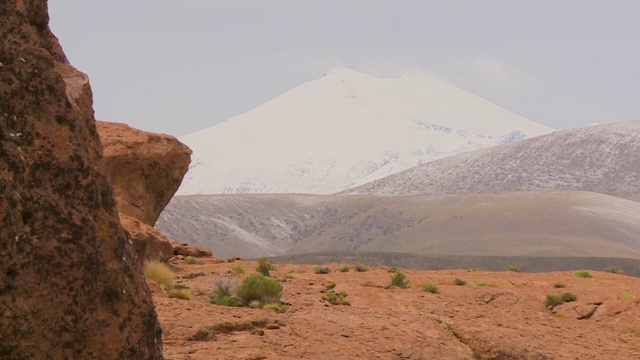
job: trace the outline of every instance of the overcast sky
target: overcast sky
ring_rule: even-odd
[[[319,78],[331,67],[342,66],[381,76],[395,76],[415,68],[436,74],[448,81],[527,118],[558,129],[570,128],[588,124],[640,119],[640,1],[636,0],[545,0],[527,1],[507,0],[429,1],[324,0],[318,1],[288,0],[221,0],[49,0],[51,25],[72,64],[89,75],[94,93],[94,105],[97,119],[121,122],[149,131],[181,135],[211,126],[255,107],[302,83]]]

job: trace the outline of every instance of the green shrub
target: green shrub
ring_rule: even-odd
[[[358,272],[365,272],[369,270],[367,266],[362,264],[358,264],[353,268]]]
[[[228,278],[224,280],[218,280],[214,282],[215,287],[213,291],[210,295],[210,303],[215,304],[229,306],[237,306],[237,301],[233,296],[234,286]]]
[[[439,289],[438,289],[437,285],[436,285],[432,283],[424,283],[426,284],[422,284],[421,287],[423,291],[435,294],[439,293]]]
[[[604,269],[604,273],[605,272],[616,274],[622,274],[623,272],[622,270],[616,267],[608,267]]]
[[[560,297],[563,302],[572,302],[577,300],[577,296],[574,294],[570,292],[564,292]]]
[[[336,283],[332,281],[330,281],[323,284],[325,291],[334,289],[336,285]]]
[[[239,266],[235,266],[237,267],[233,267],[232,270],[235,274],[240,275],[245,274],[245,272],[243,268]]]
[[[393,273],[399,272],[397,271],[399,270],[395,267],[390,267],[389,269],[388,267],[388,272]]]
[[[400,272],[396,272],[392,277],[391,282],[391,286],[399,287],[400,288],[405,289],[410,287],[410,285],[409,281],[404,273]]]
[[[315,268],[315,273],[318,274],[327,274],[331,272],[331,269],[327,267],[321,267],[319,266]]]
[[[507,271],[514,272],[519,272],[519,268],[515,266],[510,265],[510,266],[507,267]]]
[[[337,293],[332,289],[325,291],[322,297],[322,299],[329,302],[334,305],[350,305],[349,301],[345,300],[348,295],[346,292],[342,291],[338,293]]]
[[[466,281],[462,279],[458,278],[457,277],[454,281],[454,283],[455,285],[462,286],[466,284]]]
[[[486,285],[487,284],[483,281],[476,281],[473,283],[477,286],[482,287]]]
[[[578,278],[591,278],[593,277],[588,271],[584,270],[578,270],[573,273],[574,276]]]
[[[553,285],[554,288],[564,288],[566,287],[564,283],[560,282],[555,282]]]
[[[545,304],[544,302],[545,307],[555,306],[559,305],[563,303],[563,301],[559,295],[555,294],[547,294],[546,297]]]
[[[145,263],[143,271],[144,275],[149,279],[153,281],[159,285],[163,290],[167,291],[173,289],[173,279],[174,275],[173,272],[167,264],[156,260],[152,260]]]
[[[344,266],[340,268],[337,270],[340,272],[347,272],[349,271],[349,267],[348,266]]]
[[[258,262],[258,266],[256,267],[256,271],[265,276],[270,276],[270,271],[275,269],[275,268],[271,260],[265,257],[262,257],[257,260]]]
[[[251,274],[243,279],[242,283],[238,287],[236,291],[236,296],[240,303],[246,305],[257,300],[262,304],[273,303],[278,303],[281,297],[282,291],[282,285],[277,280],[269,278],[261,274]]]

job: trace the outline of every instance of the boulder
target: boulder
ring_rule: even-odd
[[[119,211],[124,214],[138,219],[147,224],[153,226],[162,211],[179,187],[190,163],[191,150],[172,136],[147,132],[133,128],[125,124],[97,121],[97,127],[104,149],[104,156],[109,176],[114,189]]]
[[[168,239],[152,226],[146,224],[135,218],[120,213],[120,219],[123,227],[128,231],[138,259],[142,262],[149,260],[155,260],[166,261],[174,255],[174,249],[171,243]]]
[[[184,243],[172,242],[173,250],[173,254],[176,255],[196,257],[212,257],[212,252],[209,248],[199,247],[195,246]]]
[[[71,66],[48,26],[47,0],[3,0],[0,4],[0,175],[0,359],[162,359],[161,331],[149,289],[144,280],[139,263],[118,218],[115,200],[102,158],[102,147],[97,133],[92,105],[92,95],[87,76]]]

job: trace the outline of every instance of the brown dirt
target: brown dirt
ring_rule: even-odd
[[[257,263],[250,261],[215,264],[215,259],[202,259],[203,265],[191,265],[172,259],[178,283],[189,286],[195,294],[190,301],[168,298],[158,287],[154,291],[154,299],[163,329],[164,354],[167,359],[324,359],[624,359],[640,358],[640,279],[621,275],[592,271],[593,279],[578,279],[571,272],[537,273],[495,272],[463,270],[421,271],[402,269],[413,285],[408,289],[388,288],[392,275],[387,267],[370,267],[368,272],[337,272],[342,265],[330,264],[331,273],[325,275],[315,274],[315,265],[279,264],[271,275],[282,282],[284,288],[282,300],[292,305],[283,313],[259,309],[228,307],[210,304],[208,295],[217,280],[227,278],[239,283],[244,275],[236,275],[232,269],[239,266],[247,273],[253,272]],[[323,283],[334,280],[337,291],[347,291],[350,306],[331,305],[321,299]],[[544,306],[545,294],[558,294],[572,291],[578,300],[555,307],[556,316]],[[440,294],[423,292],[420,285],[427,282],[437,284]],[[464,286],[453,285],[455,277],[467,280]],[[556,282],[563,282],[567,288],[553,288]]]

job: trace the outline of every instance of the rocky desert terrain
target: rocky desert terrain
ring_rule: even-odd
[[[237,260],[231,263],[213,259],[201,259],[201,264],[189,264],[176,256],[170,262],[175,274],[175,284],[191,288],[192,300],[170,298],[157,286],[150,282],[163,331],[163,346],[166,359],[470,359],[640,359],[640,279],[617,274],[589,270],[593,278],[577,278],[572,271],[546,273],[492,272],[474,269],[427,271],[370,266],[367,271],[357,272],[351,264],[325,264],[329,274],[316,274],[316,266],[291,263],[278,264],[270,276],[283,284],[282,301],[289,305],[284,313],[277,313],[271,310],[215,305],[210,303],[209,294],[220,281],[239,283],[244,276],[255,271],[257,262]],[[327,282],[335,282],[335,292],[345,291],[350,305],[333,305],[321,298]],[[561,294],[569,292],[578,298],[549,309],[544,305],[547,294]],[[410,282],[408,290],[389,286],[395,271],[405,273]],[[423,291],[423,283],[437,286],[438,293]],[[454,285],[455,278],[466,281],[466,285]]]

